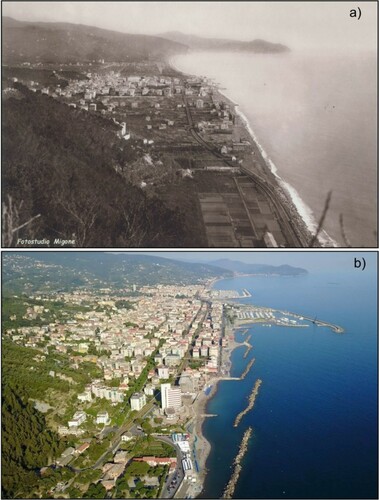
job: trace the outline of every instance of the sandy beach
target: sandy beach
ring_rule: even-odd
[[[206,466],[206,462],[211,450],[211,446],[209,442],[202,433],[202,429],[205,418],[207,404],[212,397],[216,394],[219,382],[230,377],[231,362],[230,358],[232,353],[235,349],[244,345],[244,343],[235,342],[235,328],[231,326],[225,326],[225,335],[228,339],[228,347],[223,349],[222,368],[222,375],[213,378],[208,381],[207,386],[212,385],[209,395],[205,393],[203,388],[198,395],[193,406],[195,416],[193,431],[193,441],[195,446],[197,459],[199,468],[199,482],[201,486],[198,490],[199,493],[203,486],[207,471]],[[216,417],[208,417],[211,418],[218,418]]]
[[[241,139],[249,141],[252,147],[251,155],[245,156],[243,166],[246,170],[257,174],[272,185],[278,197],[286,206],[295,222],[294,227],[297,233],[302,240],[307,242],[311,241],[312,237],[311,229],[306,222],[308,218],[301,199],[298,195],[295,197],[291,191],[291,187],[278,176],[276,167],[271,161],[259,142],[247,118],[239,108],[239,105],[218,88],[214,88],[212,93],[216,99],[225,101],[234,110],[237,119],[233,131],[233,140],[237,141]],[[336,242],[329,237],[327,243],[337,246]],[[318,243],[314,246],[320,246]]]

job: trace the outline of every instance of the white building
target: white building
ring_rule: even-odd
[[[144,388],[144,393],[148,396],[153,396],[154,394],[154,386],[151,384],[147,384]]]
[[[85,412],[83,411],[78,411],[73,415],[73,419],[68,422],[68,426],[71,428],[72,427],[79,427],[82,423],[86,421],[87,416]]]
[[[164,410],[167,408],[174,408],[174,409],[182,407],[181,393],[181,389],[178,387],[172,388],[170,384],[161,384],[161,395],[162,409]]]
[[[163,366],[158,366],[158,377],[161,379],[168,379],[169,377],[169,368],[166,366],[161,365]]]
[[[83,402],[88,401],[86,402],[91,402],[92,400],[91,390],[87,390],[82,393],[78,394],[77,398],[81,401]]]
[[[133,435],[129,432],[127,432],[121,436],[121,441],[126,442],[127,442],[133,439]]]
[[[107,411],[102,411],[97,414],[96,420],[96,424],[104,424],[106,425],[110,423],[110,421],[109,416]]]
[[[128,140],[129,140],[131,136],[130,134],[131,133],[127,131],[126,127],[126,123],[124,122],[121,123],[121,128],[120,135],[123,139]]]
[[[135,393],[131,396],[130,401],[132,411],[133,410],[140,411],[146,404],[146,395],[143,393]]]

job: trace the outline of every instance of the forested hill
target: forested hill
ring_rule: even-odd
[[[141,189],[127,182],[119,172],[135,159],[137,150],[132,141],[126,142],[118,138],[114,124],[108,119],[71,108],[48,97],[24,89],[20,99],[10,98],[3,103],[2,140],[3,201],[9,214],[14,218],[12,223],[14,228],[39,215],[39,217],[19,231],[19,238],[49,238],[53,242],[55,238],[74,239],[78,247],[165,247],[198,246],[198,237],[186,224],[183,216],[178,212],[171,211],[157,198],[147,197]]]
[[[15,388],[16,380],[12,377],[7,379],[3,378],[2,391],[2,416],[1,420],[2,436],[2,498],[25,498],[34,488],[38,480],[36,469],[44,466],[63,451],[63,447],[56,433],[48,429],[46,423],[44,415],[36,410],[24,395],[20,396],[20,387]],[[20,350],[16,348],[15,356],[20,355]]]
[[[173,31],[160,34],[161,37],[186,45],[193,50],[216,51],[250,52],[253,53],[283,53],[291,51],[287,46],[279,43],[274,43],[260,39],[256,39],[249,41],[245,41],[226,39],[210,38],[202,37],[186,34],[176,31]]]
[[[116,293],[120,287],[134,285],[170,284],[176,285],[194,284],[209,279],[219,277],[232,277],[232,272],[212,265],[181,262],[172,259],[153,256],[122,253],[118,254],[98,252],[74,252],[32,252],[24,253],[8,252],[3,254],[3,287],[6,293],[32,291],[43,291],[72,290],[79,286],[113,287]]]
[[[51,62],[55,63],[82,62],[103,59],[107,61],[130,62],[151,59],[160,59],[165,58],[171,54],[186,52],[188,48],[180,43],[158,37],[143,35],[127,34],[79,24],[60,23],[23,22],[7,17],[2,18],[2,51],[3,63],[7,64],[25,61],[32,62]]]

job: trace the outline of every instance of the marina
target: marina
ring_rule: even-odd
[[[328,328],[334,332],[340,334],[345,332],[344,328],[338,325],[323,320],[317,319],[317,316],[313,318],[309,316],[306,316],[291,312],[269,308],[253,306],[231,305],[233,311],[235,315],[235,325],[238,327],[249,324],[263,324],[290,327],[299,327],[304,328],[308,327],[312,324],[319,326]]]

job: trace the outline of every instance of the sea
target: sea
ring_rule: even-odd
[[[239,347],[232,352],[232,376],[240,376],[251,358],[256,361],[243,381],[221,381],[215,394],[208,402],[206,412],[219,415],[203,422],[203,433],[212,446],[206,465],[208,472],[200,498],[220,498],[231,475],[233,462],[244,432],[249,425],[254,429],[233,498],[267,499],[314,498],[322,499],[377,498],[378,463],[377,434],[377,306],[376,273],[351,272],[313,272],[307,275],[295,277],[266,276],[244,277],[220,281],[215,284],[216,289],[248,289],[253,296],[236,301],[276,308],[302,314],[342,326],[346,332],[342,334],[333,333],[329,328],[313,326],[302,328],[251,326],[247,334],[236,333],[238,341],[252,334],[249,343],[253,346],[246,359],[242,359],[246,347]],[[263,381],[253,409],[245,415],[237,428],[232,427],[236,415],[247,406],[247,399],[258,377]]]
[[[213,53],[201,52],[177,56],[172,59],[172,64],[183,73],[212,78],[220,87],[222,92],[239,105],[236,109],[246,120],[271,169],[291,197],[311,231],[315,231],[324,208],[328,192],[332,192],[330,204],[321,237],[324,245],[335,246],[376,247],[377,209],[376,177],[377,147],[376,141],[377,79],[376,53],[334,53],[293,51],[283,54]],[[340,213],[344,218],[341,226]]]

